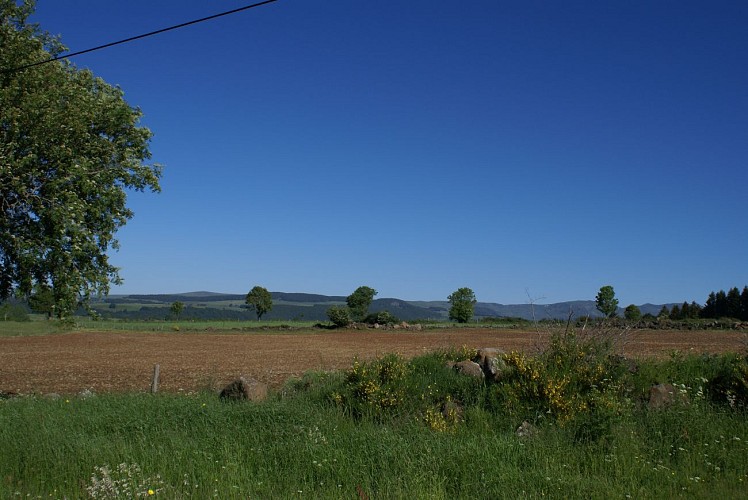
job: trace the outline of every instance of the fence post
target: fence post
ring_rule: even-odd
[[[152,394],[156,394],[158,390],[160,371],[160,365],[155,363],[154,368],[153,377],[151,387],[151,392]]]

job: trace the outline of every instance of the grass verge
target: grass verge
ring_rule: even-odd
[[[748,475],[748,422],[745,404],[746,358],[737,355],[689,357],[639,363],[636,369],[621,370],[622,362],[597,345],[571,337],[561,338],[541,355],[529,359],[510,352],[503,356],[504,379],[493,384],[459,375],[445,364],[474,356],[469,349],[435,353],[410,360],[389,356],[367,363],[355,363],[347,372],[309,373],[261,403],[222,403],[213,392],[187,396],[132,394],[49,399],[26,397],[0,400],[0,498],[26,497],[81,498],[130,498],[156,496],[167,498],[291,498],[457,498],[537,498],[545,496],[595,498],[744,497]],[[686,395],[663,409],[650,409],[646,403],[646,388],[657,382],[671,382]],[[532,436],[520,437],[515,431],[522,421],[532,421]]]

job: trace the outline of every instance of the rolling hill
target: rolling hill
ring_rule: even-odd
[[[209,319],[246,320],[255,318],[254,312],[245,308],[245,294],[227,294],[211,292],[187,292],[189,293],[137,295],[113,295],[94,303],[94,307],[101,315],[126,319],[163,319],[169,316],[169,307],[174,302],[179,301],[185,304],[183,319]],[[487,317],[516,317],[530,320],[557,319],[567,319],[571,311],[576,318],[587,315],[594,317],[600,316],[593,300],[564,302],[551,304],[521,304],[505,305],[496,303],[478,302],[475,308],[475,319]],[[327,321],[326,311],[330,306],[345,304],[346,297],[303,293],[272,292],[273,308],[263,319],[282,320]],[[369,312],[387,311],[404,321],[425,320],[448,320],[449,301],[406,301],[395,298],[381,298],[373,301]],[[649,313],[656,315],[663,305],[645,304],[639,306],[643,314]],[[623,310],[619,308],[619,315],[623,316]]]

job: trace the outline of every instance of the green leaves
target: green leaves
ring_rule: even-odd
[[[617,313],[618,303],[618,299],[616,299],[614,290],[612,286],[607,285],[600,288],[600,289],[596,297],[596,308],[604,315],[609,318],[615,317]]]
[[[62,45],[24,20],[34,8],[30,1],[16,7],[15,2],[0,1],[0,108],[0,298],[8,297],[16,288],[27,296],[35,285],[50,287],[53,291],[56,314],[61,317],[71,313],[92,295],[108,293],[110,284],[119,282],[118,270],[109,264],[107,250],[118,247],[114,234],[134,215],[125,205],[127,189],[160,191],[161,166],[145,162],[150,158],[149,143],[151,132],[138,124],[142,112],[124,102],[122,90],[109,85],[86,70],[79,70],[67,62],[55,62],[19,71],[10,70],[29,63],[50,58]]]
[[[367,315],[369,306],[370,306],[377,291],[367,286],[361,286],[355,290],[352,294],[347,297],[346,301],[350,310],[351,316],[354,321],[363,321]]]
[[[247,295],[245,300],[246,304],[256,312],[258,321],[260,320],[263,315],[272,309],[272,297],[270,292],[263,287],[255,285]]]
[[[457,290],[448,296],[448,300],[452,305],[449,311],[449,319],[456,321],[459,323],[468,323],[473,316],[474,312],[474,306],[477,301],[474,293],[470,288],[464,287]]]

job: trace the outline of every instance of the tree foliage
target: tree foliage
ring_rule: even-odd
[[[346,302],[350,311],[351,317],[354,321],[363,321],[366,317],[370,306],[377,291],[367,286],[359,286],[352,294],[347,297]]]
[[[176,318],[178,320],[184,309],[185,305],[182,301],[176,301],[171,304],[170,309],[171,312]]]
[[[256,312],[258,322],[263,315],[272,310],[272,297],[270,292],[266,288],[259,286],[254,286],[247,295],[245,301],[248,306]]]
[[[448,300],[451,304],[449,312],[449,319],[461,323],[467,323],[472,319],[474,312],[474,307],[477,301],[474,293],[470,288],[464,287],[457,290],[448,296]]]
[[[730,288],[727,293],[723,290],[716,292],[710,292],[704,306],[700,311],[700,317],[705,318],[723,318],[727,317],[748,321],[748,286],[744,286],[742,292],[736,287]]]
[[[160,165],[148,164],[150,131],[138,125],[142,113],[125,102],[121,89],[111,86],[87,70],[79,70],[68,62],[58,61],[19,70],[24,65],[49,59],[63,50],[62,44],[26,20],[35,7],[33,1],[0,0],[0,298],[8,298],[15,289],[27,297],[37,285],[51,288],[57,316],[70,315],[80,303],[87,304],[92,295],[108,294],[110,283],[120,283],[118,269],[109,263],[107,251],[119,247],[114,233],[134,215],[126,205],[126,193],[128,189],[159,191]]]
[[[638,321],[642,316],[640,308],[634,304],[631,304],[626,307],[624,311],[624,315],[625,319],[632,321]]]
[[[612,318],[616,316],[618,307],[618,299],[615,298],[614,288],[609,285],[601,287],[596,297],[596,307],[605,317]]]
[[[349,308],[345,306],[331,306],[327,311],[327,315],[329,319],[335,326],[340,327],[344,327],[348,326],[351,322],[351,317]]]

